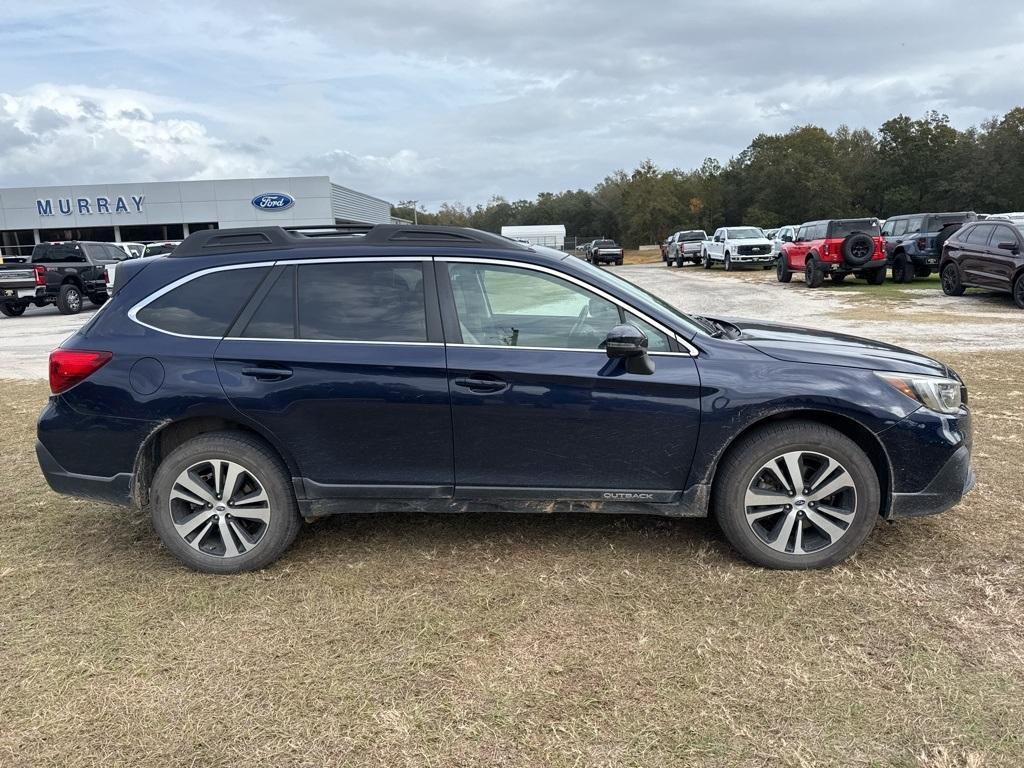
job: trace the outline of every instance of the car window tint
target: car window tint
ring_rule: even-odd
[[[615,304],[569,282],[553,276],[530,270],[489,265],[450,263],[449,273],[463,340],[465,344],[573,349],[598,349],[610,330],[622,320]]]
[[[256,288],[269,271],[269,267],[233,269],[210,273],[191,280],[158,297],[138,311],[136,316],[139,321],[162,330],[178,334],[194,336],[222,337],[226,332]]]
[[[982,246],[987,244],[990,234],[994,227],[990,225],[980,225],[973,228],[967,236],[966,240],[969,244]]]
[[[630,312],[625,311],[625,321],[635,325],[643,331],[648,339],[648,350],[651,352],[666,352],[671,351],[671,349],[667,335],[662,332],[649,323]]]
[[[996,227],[995,231],[991,238],[990,243],[991,247],[998,247],[999,243],[1016,242],[1017,239],[1012,229],[1009,226],[1001,225]]]
[[[427,341],[423,270],[421,262],[357,262],[300,265],[298,275],[299,338],[320,340],[422,342]]]
[[[890,236],[893,232],[894,222],[886,222],[882,229],[882,236]]]
[[[907,231],[908,220],[901,220],[894,223],[893,235],[897,236],[905,234]]]
[[[265,296],[242,332],[242,336],[247,338],[282,339],[295,338],[295,267],[288,267],[279,274],[270,290]]]
[[[921,216],[908,220],[906,230],[906,234],[912,234],[917,233],[921,231],[922,220]]]

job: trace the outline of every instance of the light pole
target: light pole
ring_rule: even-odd
[[[414,214],[414,225],[418,224],[418,200],[413,200],[409,202],[411,202],[413,206]]]

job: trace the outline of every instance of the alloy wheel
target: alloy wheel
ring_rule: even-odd
[[[240,464],[229,460],[209,459],[192,465],[180,473],[173,485],[169,497],[169,512],[174,529],[189,546],[203,554],[226,558],[236,557],[249,552],[258,545],[268,529],[271,512],[269,497],[263,485],[255,474]]]
[[[849,531],[853,524],[857,508],[857,490],[852,476],[837,460],[822,453],[810,451],[791,451],[776,457],[767,462],[755,473],[748,486],[744,501],[746,522],[759,540],[771,549],[786,554],[804,555],[818,552],[833,545]]]

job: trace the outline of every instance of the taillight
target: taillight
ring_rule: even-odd
[[[49,358],[49,381],[51,392],[58,395],[89,377],[112,359],[112,353],[105,351],[93,351],[75,350],[58,348],[52,351]]]
[[[35,278],[35,284],[38,286],[45,286],[46,282],[46,271],[45,267],[37,264],[34,268]]]
[[[826,242],[823,246],[823,247],[822,251],[824,256],[828,256],[830,251],[830,247],[828,243]]]

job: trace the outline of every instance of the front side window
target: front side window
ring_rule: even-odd
[[[1016,237],[1013,230],[1008,226],[1001,225],[996,227],[995,231],[991,238],[990,245],[994,248],[998,248],[1000,243],[1016,243]]]
[[[611,329],[624,320],[632,321],[647,333],[651,351],[669,351],[668,339],[661,332],[634,316],[624,315],[616,304],[558,277],[531,270],[494,265],[450,263],[448,267],[463,343],[473,345],[570,349],[599,349]]]
[[[921,227],[923,220],[920,216],[909,220],[907,225],[906,232],[907,234],[911,234],[918,233],[921,229]]]
[[[159,296],[137,311],[136,317],[138,321],[161,330],[180,335],[220,338],[224,335],[254,291],[269,271],[269,267],[222,270],[197,277]]]
[[[303,264],[298,267],[298,338],[314,340],[414,342],[427,342],[425,295],[422,264],[418,262],[353,262]]]
[[[900,220],[895,223],[892,233],[895,236],[899,236],[905,234],[907,231],[908,220]]]
[[[890,236],[893,234],[894,222],[889,221],[883,226],[882,231],[882,236]]]

